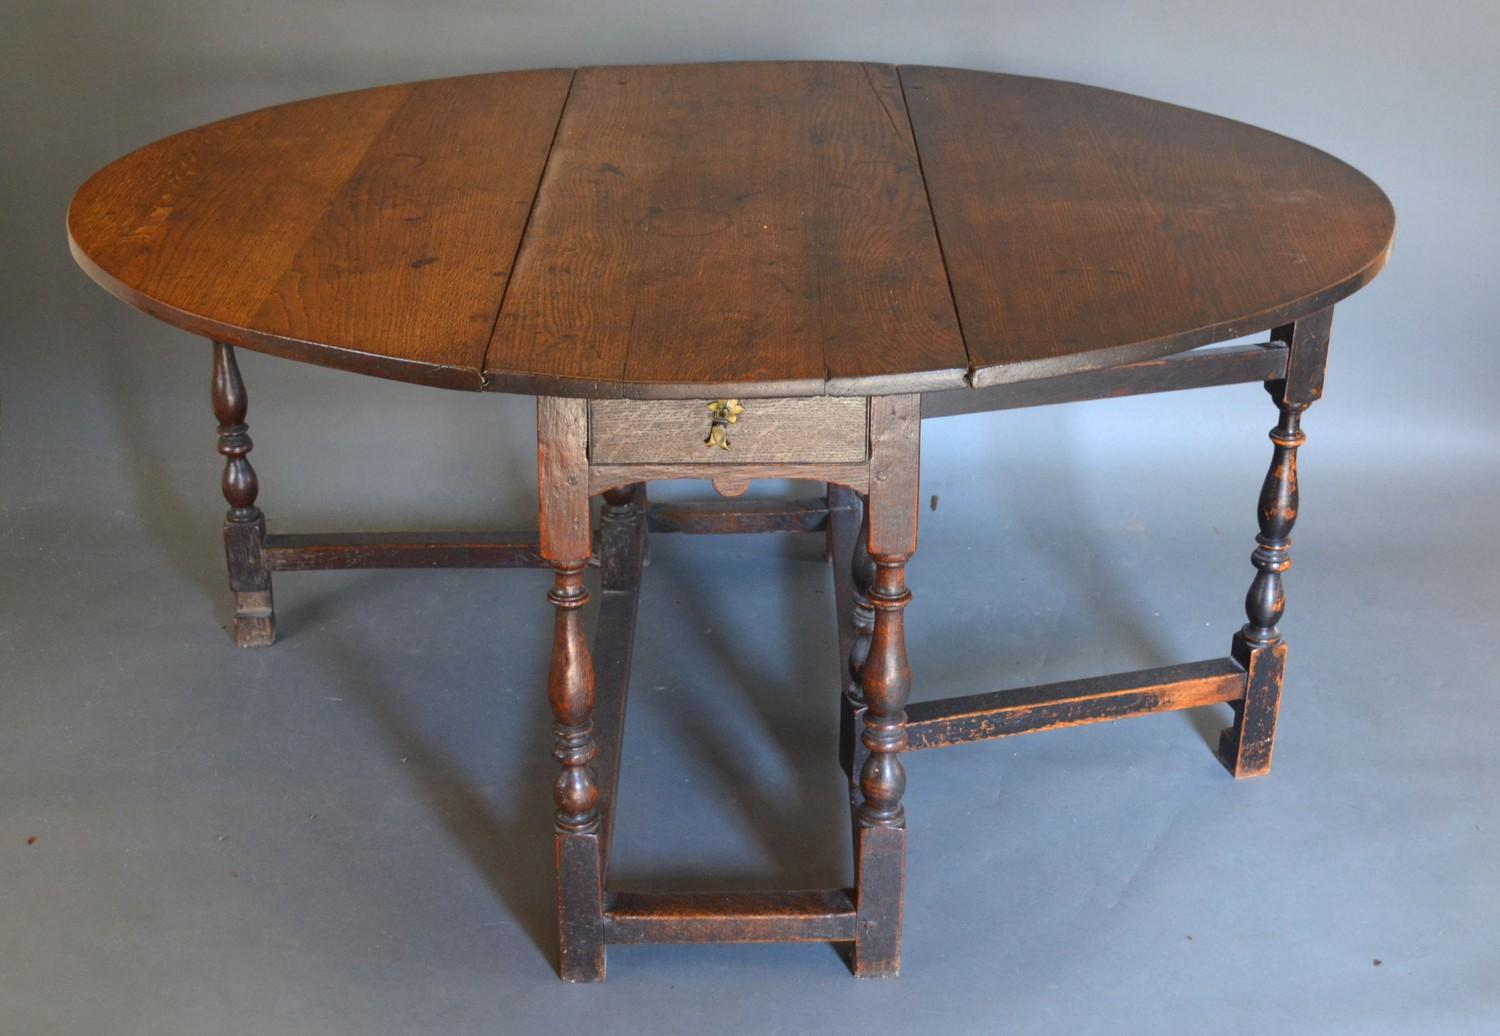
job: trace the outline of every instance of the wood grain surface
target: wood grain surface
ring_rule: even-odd
[[[961,385],[967,367],[894,68],[828,63],[748,63],[742,64],[583,69],[576,78],[507,301],[487,358],[487,374],[501,384],[517,374],[645,386],[705,386],[708,393],[746,383],[786,387],[788,395],[862,390],[892,376],[920,377],[933,387]]]
[[[418,358],[471,376],[489,341],[568,85],[568,73],[554,71],[506,76],[463,77],[417,84],[371,143],[251,322],[261,331],[300,340],[338,342],[386,357]]]
[[[482,358],[573,72],[552,70],[437,80],[337,95],[262,110],[168,138],[124,157],[85,182],[72,203],[67,221],[74,255],[91,276],[124,300],[172,324],[233,344],[339,368],[453,388],[480,389]]]
[[[1234,121],[1130,95],[1066,82],[941,68],[905,67],[901,75],[977,387],[1137,361],[1266,330],[1343,298],[1371,279],[1385,263],[1394,216],[1385,195],[1358,170],[1296,141]]]
[[[855,462],[865,460],[867,445],[867,403],[864,397],[821,397],[749,400],[728,433],[728,450],[705,445],[711,414],[703,400],[600,400],[590,404],[590,460],[596,464],[662,464],[687,463],[732,464],[777,462]]]
[[[1367,282],[1384,264],[1394,226],[1390,204],[1374,184],[1343,162],[1282,136],[1195,111],[1093,87],[985,72],[851,63],[781,62],[518,71],[382,87],[273,107],[168,137],[108,165],[80,188],[67,217],[72,252],[89,275],[128,303],[187,331],[290,358],[430,385],[586,397],[669,398],[911,394],[1050,377],[1142,361],[1287,324],[1326,308]]]

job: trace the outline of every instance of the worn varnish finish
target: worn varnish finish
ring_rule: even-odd
[[[598,552],[602,601],[595,634],[593,657],[596,675],[596,701],[593,720],[598,751],[594,764],[599,775],[600,852],[603,867],[607,867],[611,845],[614,793],[618,778],[641,578],[647,544],[646,487],[640,484],[607,492],[602,508]]]
[[[905,567],[917,546],[920,397],[892,396],[871,399],[871,466],[864,532],[874,576],[864,595],[873,614],[867,651],[857,675],[862,705],[860,742],[866,753],[858,773],[858,795],[854,805],[857,926],[852,958],[855,974],[862,977],[893,976],[899,972],[907,821],[902,801],[907,778],[899,755],[907,748],[905,705],[912,685],[904,631],[904,612],[912,597],[904,581]]]
[[[80,188],[67,216],[72,252],[91,277],[131,304],[191,332],[270,353],[422,384],[590,397],[685,398],[905,394],[1027,380],[1127,364],[1284,325],[1331,305],[1370,279],[1385,261],[1394,221],[1386,196],[1358,171],[1306,145],[1230,120],[1093,87],[984,72],[835,62],[778,62],[509,72],[384,87],[269,108],[166,138],[107,166]]]
[[[468,381],[488,345],[570,78],[570,73],[560,70],[495,76],[470,76],[415,84],[366,149],[250,322],[257,330],[287,339],[339,343],[387,358],[412,354],[451,369],[454,382]]]
[[[774,462],[859,462],[865,459],[867,444],[867,408],[864,398],[840,397],[748,399],[727,432],[726,447],[711,446],[706,440],[712,415],[706,400],[655,401],[603,400],[590,404],[590,460],[595,464],[648,463],[652,464],[699,463],[726,465]]]
[[[1367,283],[1384,266],[1394,215],[1382,191],[1355,169],[1296,141],[1230,120],[1122,93],[1063,82],[952,69],[909,67],[900,72],[977,386],[1121,364],[1255,333],[1329,306]]]
[[[595,674],[579,612],[589,599],[581,577],[591,554],[589,493],[587,488],[586,407],[582,400],[545,398],[538,399],[538,453],[540,544],[542,555],[553,568],[555,584],[547,596],[556,612],[547,694],[553,717],[554,757],[560,768],[553,790],[557,879],[557,903],[561,977],[574,981],[599,981],[604,975],[603,924],[603,841],[600,834],[599,785],[593,764],[598,753],[593,728]]]
[[[474,390],[482,388],[482,361],[573,72],[553,70],[463,77],[355,92],[267,109],[167,138],[108,166],[82,186],[68,214],[74,256],[95,279],[129,303],[188,330],[266,352],[400,380]]]
[[[1004,382],[967,392],[930,393],[923,396],[922,415],[928,418],[1115,397],[1279,379],[1286,373],[1287,351],[1284,345],[1273,342],[1261,344],[1210,347],[1105,369],[1084,371],[1021,382]]]
[[[759,893],[749,892],[727,893],[613,893],[607,898],[605,937],[607,943],[699,943],[811,941],[847,942],[856,938],[856,914],[850,889]]]
[[[299,571],[378,568],[545,568],[535,534],[521,533],[337,533],[329,534],[267,534],[262,547],[266,567],[272,571]]]
[[[618,384],[620,395],[717,395],[718,386],[755,385],[755,395],[817,395],[827,391],[868,391],[892,376],[934,387],[960,387],[967,366],[894,70],[888,66],[816,62],[596,68],[578,71],[511,288],[488,354],[486,372],[495,385],[531,385],[541,373],[581,394],[599,394],[600,383]]]
[[[224,464],[225,542],[239,645],[273,641],[272,572],[357,568],[550,567],[554,630],[548,680],[557,776],[552,788],[560,976],[571,981],[602,981],[609,943],[827,941],[846,945],[857,976],[899,972],[906,840],[903,752],[1224,702],[1236,716],[1217,751],[1236,778],[1268,772],[1285,667],[1283,584],[1297,512],[1301,414],[1321,395],[1334,304],[1380,270],[1391,238],[1390,205],[1369,180],[1323,153],[1238,123],[1089,87],[984,73],[833,62],[510,72],[388,87],[273,108],[178,135],[125,157],[83,185],[68,216],[73,253],[91,276],[138,308],[214,339],[212,400]],[[905,643],[906,566],[917,546],[920,418],[1242,382],[1263,384],[1278,408],[1243,625],[1225,658],[907,705],[912,679]],[[817,532],[827,537],[838,631],[839,759],[849,780],[854,886],[795,891],[634,892],[608,890],[607,878],[635,625],[651,533]],[[234,346],[430,385],[538,392],[539,533],[266,533]],[[823,500],[647,505],[646,482],[701,477],[731,497],[759,478],[823,481]],[[711,415],[734,398],[744,406],[723,450],[708,435]],[[583,634],[589,564],[599,566],[600,601],[592,651]],[[1195,348],[1264,330],[1268,343]],[[603,495],[596,538],[589,506]]]
[[[709,479],[716,483],[727,482],[742,491],[749,481],[768,479],[788,479],[835,483],[863,492],[867,485],[869,467],[867,461],[846,462],[794,463],[789,462],[745,463],[729,466],[707,462],[688,464],[594,464],[589,471],[590,492],[596,494],[618,486],[642,482],[682,479]],[[727,492],[732,496],[739,492]]]
[[[1004,737],[1023,733],[1240,700],[1245,696],[1246,670],[1232,659],[1226,658],[985,694],[917,703],[908,709],[908,750],[912,751]]]
[[[1232,656],[1249,671],[1244,699],[1234,705],[1236,723],[1222,733],[1218,752],[1222,763],[1237,777],[1261,776],[1270,770],[1287,650],[1278,625],[1284,610],[1283,573],[1291,567],[1290,536],[1300,508],[1296,452],[1306,439],[1300,428],[1301,414],[1321,396],[1332,315],[1331,308],[1277,331],[1277,335],[1288,343],[1290,354],[1286,379],[1265,385],[1279,409],[1279,423],[1268,433],[1273,445],[1273,457],[1260,494],[1258,508],[1259,531],[1251,561],[1257,570],[1245,602],[1247,622],[1232,640]]]
[[[868,651],[873,614],[866,595],[873,578],[873,566],[868,553],[865,499],[845,487],[830,484],[827,488],[830,514],[826,552],[832,568],[838,643],[836,671],[839,675],[840,693],[839,760],[853,792],[864,757],[859,737],[864,705],[858,680]]]
[[[649,511],[649,530],[654,533],[733,534],[764,532],[819,532],[828,528],[830,516],[847,506],[821,498],[808,500],[756,500],[725,504],[681,503],[669,505],[652,505]]]

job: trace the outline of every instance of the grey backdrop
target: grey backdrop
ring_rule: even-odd
[[[1500,612],[1493,534],[1500,497],[1496,264],[1500,225],[1500,9],[1490,0],[1423,3],[1260,2],[578,3],[2,0],[0,425],[0,1031],[20,1033],[536,1032],[603,1018],[602,1031],[1500,1032],[1494,646]],[[1010,741],[911,760],[912,845],[905,977],[861,985],[821,946],[616,950],[604,988],[564,988],[550,976],[546,715],[539,691],[547,618],[540,573],[359,573],[283,577],[277,584],[283,639],[270,651],[236,653],[227,639],[206,347],[107,298],[68,259],[62,214],[81,179],[122,152],[179,129],[267,104],[382,82],[529,66],[775,57],[952,64],[1081,80],[1206,109],[1305,139],[1355,164],[1387,189],[1399,213],[1389,270],[1338,310],[1326,399],[1311,411],[1287,630],[1293,653],[1275,774],[1262,782],[1230,783],[1206,750],[1223,715],[1166,716]],[[927,423],[923,491],[938,498],[912,571],[911,639],[919,697],[1218,655],[1238,621],[1273,408],[1244,387]],[[634,883],[824,884],[848,879],[833,730],[831,609],[815,543],[732,539],[661,543],[647,581],[616,865]],[[280,529],[525,526],[535,505],[531,401],[395,385],[244,354],[263,505]]]

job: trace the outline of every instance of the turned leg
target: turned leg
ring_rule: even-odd
[[[858,686],[864,704],[860,742],[866,754],[859,766],[859,800],[854,810],[856,929],[852,966],[859,977],[893,976],[899,973],[906,837],[905,812],[901,802],[907,780],[900,755],[907,745],[905,710],[912,680],[904,636],[904,612],[912,596],[905,584],[905,565],[916,548],[917,484],[920,414],[917,397],[878,397],[871,400],[871,482],[865,511],[864,536],[873,574],[864,595],[872,613],[870,634],[863,658],[858,660]]]
[[[1305,439],[1300,427],[1301,415],[1320,395],[1331,319],[1331,309],[1277,332],[1290,347],[1287,378],[1265,385],[1279,409],[1279,421],[1269,434],[1273,447],[1272,459],[1259,496],[1257,545],[1251,556],[1256,572],[1244,603],[1248,621],[1232,639],[1231,654],[1248,671],[1244,699],[1233,703],[1234,724],[1222,732],[1217,755],[1235,778],[1259,776],[1270,771],[1287,649],[1278,625],[1285,607],[1283,573],[1290,568],[1291,535],[1299,507],[1297,452]]]
[[[554,753],[560,771],[553,789],[560,977],[569,981],[602,981],[605,971],[603,931],[603,882],[598,785],[592,763],[598,753],[593,734],[594,672],[579,610],[589,601],[582,577],[590,555],[590,524],[585,448],[586,412],[584,400],[541,398],[538,402],[540,552],[554,570],[554,583],[548,597],[556,612],[548,681],[548,698],[553,717]]]
[[[867,753],[859,770],[860,801],[856,809],[856,877],[858,922],[854,962],[856,975],[863,977],[893,976],[899,973],[901,928],[904,890],[905,814],[901,801],[907,779],[900,754],[906,747],[905,712],[911,677],[905,646],[902,613],[911,598],[904,582],[905,555],[874,554],[877,573],[869,596],[875,615],[869,655],[862,673],[864,705],[861,741]]]
[[[218,452],[226,458],[221,487],[229,507],[223,529],[230,587],[235,599],[234,638],[239,647],[271,645],[275,636],[271,576],[264,557],[265,519],[256,503],[259,483],[247,456],[253,445],[245,422],[248,400],[232,346],[215,342],[212,387],[213,410],[218,422]]]
[[[548,596],[556,611],[547,693],[553,716],[554,757],[560,768],[553,789],[560,977],[569,981],[598,981],[604,978],[604,950],[602,926],[602,872],[597,783],[592,764],[597,754],[591,719],[594,702],[594,676],[579,611],[589,598],[581,580],[588,559],[553,564],[554,585]]]
[[[875,566],[868,549],[869,522],[867,497],[855,495],[861,509],[861,525],[853,548],[851,564],[851,613],[852,639],[843,679],[840,738],[840,761],[851,783],[857,785],[866,754],[860,734],[865,705],[861,687],[861,675],[869,653],[874,624],[874,612],[869,595],[874,578]]]
[[[1233,704],[1236,722],[1221,734],[1219,758],[1236,778],[1254,776],[1269,772],[1287,647],[1277,625],[1284,611],[1283,573],[1290,567],[1290,536],[1298,509],[1297,449],[1305,439],[1300,430],[1300,416],[1306,405],[1281,405],[1279,423],[1272,429],[1273,457],[1258,501],[1259,531],[1251,560],[1257,571],[1244,602],[1248,620],[1232,640],[1232,655],[1247,671],[1246,696]],[[1266,386],[1274,393],[1280,392],[1280,381]]]

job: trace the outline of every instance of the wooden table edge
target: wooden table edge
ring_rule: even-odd
[[[1071,374],[1105,370],[1159,358],[1272,330],[1328,308],[1349,297],[1372,281],[1386,266],[1394,241],[1394,226],[1382,250],[1364,267],[1348,277],[1328,287],[1299,299],[1247,317],[1188,330],[1163,337],[1052,358],[974,368],[968,380],[970,388],[982,388],[1004,384],[1013,384]]]
[[[70,224],[68,228],[68,245],[74,260],[87,276],[110,294],[136,310],[186,332],[265,354],[339,370],[368,375],[401,382],[455,390],[480,391],[484,386],[484,379],[479,369],[430,364],[326,344],[285,337],[234,324],[230,324],[187,311],[130,287],[95,262],[76,242]]]

